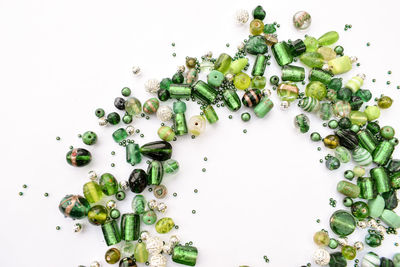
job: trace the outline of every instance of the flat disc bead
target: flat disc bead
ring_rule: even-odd
[[[333,214],[330,219],[330,227],[334,233],[342,237],[348,236],[349,235],[354,232],[355,228],[356,228],[356,224],[355,220],[351,214],[346,211],[342,210],[339,210],[334,213]]]

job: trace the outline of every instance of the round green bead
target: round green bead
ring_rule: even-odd
[[[177,84],[182,84],[184,81],[184,77],[182,72],[179,71],[175,73],[172,78],[172,83]]]
[[[131,89],[127,87],[124,87],[123,89],[122,87],[121,94],[126,97],[130,96],[131,92]]]
[[[157,221],[157,217],[156,213],[152,210],[148,210],[150,211],[146,211],[143,215],[142,218],[143,222],[147,225],[151,225],[155,223]]]
[[[354,231],[356,227],[356,222],[352,215],[348,212],[343,210],[339,210],[335,212],[331,215],[330,222],[330,227],[334,233],[342,237],[348,236],[349,235],[354,232]]]
[[[108,212],[106,208],[104,206],[100,205],[96,205],[92,207],[91,207],[88,213],[88,219],[91,224],[96,225],[100,225],[104,224],[107,220],[108,216]]]
[[[320,134],[317,132],[313,132],[312,134],[311,132],[310,139],[315,142],[321,141],[321,139],[322,139]]]
[[[351,170],[346,170],[344,173],[344,177],[349,180],[352,180],[355,176],[354,172]]]
[[[126,113],[123,117],[122,120],[125,124],[129,124],[131,123],[133,119],[132,116]]]
[[[108,196],[110,196],[116,194],[118,191],[118,183],[116,179],[112,174],[108,173],[105,173],[101,175],[99,182],[99,184],[103,193]]]
[[[246,112],[244,113],[242,113],[241,116],[242,121],[246,122],[250,120],[251,118],[251,117],[250,113]]]
[[[111,125],[115,125],[119,123],[120,121],[120,115],[118,113],[114,112],[107,114],[107,120]]]
[[[378,106],[368,106],[364,111],[368,119],[368,121],[372,121],[378,119],[380,116],[380,110]]]
[[[273,85],[278,85],[279,81],[280,80],[278,76],[274,75],[270,77],[270,83]]]
[[[327,94],[327,90],[324,84],[318,81],[313,81],[309,83],[308,83],[306,87],[305,92],[306,96],[313,97],[320,101],[324,99],[325,98]]]
[[[333,119],[334,120],[330,120],[328,123],[328,127],[331,129],[336,129],[339,125],[338,121]]]
[[[256,76],[252,78],[251,83],[251,88],[262,89],[264,89],[266,85],[266,78],[263,76]]]
[[[347,129],[351,128],[352,124],[349,118],[345,117],[344,117],[340,119],[338,123],[338,126],[342,129]]]
[[[334,249],[335,249],[339,246],[339,242],[335,239],[334,238],[330,238],[329,245],[328,243],[329,248]]]
[[[334,170],[339,168],[340,167],[340,163],[339,159],[333,156],[328,156],[328,158],[327,158],[325,163],[326,167],[330,170]]]
[[[120,216],[121,215],[119,210],[114,208],[114,210],[113,208],[110,212],[110,217],[113,219],[118,219]]]
[[[346,207],[351,207],[353,204],[353,199],[349,197],[345,197],[343,200],[343,205]]]
[[[395,130],[390,126],[385,126],[381,128],[380,133],[383,138],[389,140],[393,138],[395,134]]]
[[[123,191],[118,191],[115,195],[116,199],[120,201],[124,200],[126,196],[126,193]]]
[[[360,128],[360,126],[355,124],[351,126],[350,129],[352,131],[356,133],[359,132]]]
[[[339,45],[335,47],[334,50],[335,53],[340,55],[343,54],[344,50],[345,49],[341,46]]]
[[[258,5],[260,6],[258,6],[253,10],[252,14],[254,18],[255,19],[264,20],[264,19],[266,15],[266,13],[262,6]]]
[[[235,74],[234,81],[234,85],[237,89],[241,90],[245,90],[246,89],[250,86],[251,83],[251,79],[246,73],[242,72],[236,75]]]
[[[170,95],[168,90],[166,89],[159,89],[157,92],[158,99],[161,101],[163,101],[163,102],[168,100],[169,98],[170,100]]]
[[[355,217],[360,220],[362,220],[368,217],[369,215],[369,209],[368,205],[364,202],[360,201],[358,201],[354,203],[353,204],[351,207],[351,211],[354,217]]]
[[[214,70],[210,72],[207,77],[207,83],[212,86],[215,87],[219,87],[222,83],[225,77],[224,78],[224,74],[219,71],[215,70]]]
[[[391,139],[390,138],[389,143],[392,144],[393,146],[397,146],[399,143],[399,139],[395,137]]]
[[[172,80],[169,78],[165,78],[161,80],[160,85],[160,89],[168,90],[170,85],[172,84]]]
[[[343,246],[342,249],[342,255],[343,255],[345,259],[349,260],[353,260],[356,256],[356,248],[352,246],[350,246],[346,245],[348,246]]]
[[[95,111],[95,113],[96,117],[100,118],[104,116],[105,114],[105,113],[104,109],[100,108],[97,108]]]
[[[368,246],[373,247],[377,247],[381,245],[382,241],[382,236],[376,233],[374,233],[372,232],[365,236],[365,242]]]
[[[82,136],[82,140],[84,144],[88,145],[92,145],[96,143],[97,139],[97,134],[92,131],[89,131],[85,132]]]
[[[352,93],[351,89],[344,87],[346,88],[342,88],[337,91],[337,97],[340,101],[341,100],[348,102],[351,98],[353,93]]]

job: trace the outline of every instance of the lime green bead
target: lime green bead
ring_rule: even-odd
[[[305,92],[306,96],[312,97],[316,99],[321,101],[322,100],[326,97],[327,93],[326,86],[322,83],[318,81],[313,81],[307,84]]]
[[[324,231],[319,231],[314,234],[313,239],[316,245],[317,244],[319,246],[327,246],[329,244],[330,240],[328,233]]]
[[[393,102],[393,101],[390,97],[386,96],[382,96],[378,99],[377,103],[379,107],[379,108],[384,109],[390,108]]]
[[[251,78],[245,73],[242,72],[242,73],[237,74],[234,79],[234,85],[237,89],[241,90],[245,90],[246,89],[250,86],[251,82]]]
[[[219,71],[224,74],[229,70],[232,59],[228,54],[222,53],[218,58],[215,63],[214,65],[214,69],[218,71]]]
[[[278,85],[277,89],[277,93],[281,101],[285,101],[292,102],[296,100],[298,98],[299,94],[299,89],[296,84],[288,83],[282,83]]]
[[[349,71],[352,69],[352,60],[347,56],[341,56],[343,57],[338,57],[327,62],[330,72],[331,70],[332,74],[336,75],[348,72]]]
[[[248,59],[246,58],[240,58],[231,62],[230,68],[229,69],[229,73],[233,74],[234,75],[238,74],[243,71],[245,67],[246,67],[248,63]]]
[[[337,42],[339,38],[339,34],[335,31],[331,31],[326,33],[319,38],[318,37],[318,42],[319,46],[328,46],[333,44]]]
[[[395,134],[395,130],[390,126],[385,126],[381,128],[380,133],[383,138],[389,140],[393,138]]]
[[[350,121],[354,124],[361,126],[365,125],[367,123],[368,119],[367,115],[363,112],[359,111],[351,111],[349,117]]]
[[[171,127],[167,126],[163,126],[161,127],[160,127],[157,133],[160,138],[165,141],[172,141],[175,137],[175,133],[173,129]]]
[[[323,47],[318,48],[317,52],[321,54],[326,62],[337,57],[336,53],[332,48],[325,46],[321,46]]]
[[[343,255],[345,259],[349,260],[353,260],[356,256],[356,248],[352,246],[343,246],[342,249],[342,255]]]
[[[103,194],[101,188],[98,183],[94,181],[91,181],[83,185],[83,192],[85,197],[88,201],[90,203],[95,203],[101,200],[103,196]]]
[[[263,33],[264,28],[264,24],[261,20],[257,19],[254,19],[254,20],[250,22],[250,33],[253,35],[261,35],[259,34]]]
[[[146,248],[146,244],[143,242],[138,242],[135,246],[133,255],[134,254],[136,262],[144,263],[148,261],[148,258],[149,254]]]
[[[380,116],[380,110],[378,106],[368,106],[364,111],[368,119],[368,121],[372,121],[378,119]]]
[[[158,233],[163,234],[167,233],[172,230],[172,229],[175,225],[174,221],[171,219],[173,218],[165,217],[161,219],[160,219],[156,224],[155,228]]]
[[[254,76],[251,81],[251,88],[262,89],[264,89],[266,85],[266,77],[264,76]]]
[[[300,56],[300,61],[307,66],[311,68],[320,68],[324,65],[324,61],[323,57],[320,53],[314,52],[306,52]]]
[[[316,38],[309,36],[308,36],[304,39],[304,43],[306,46],[306,52],[316,52],[318,48],[318,40]]]
[[[108,173],[104,173],[100,178],[99,183],[103,193],[108,196],[110,196],[116,194],[118,191],[118,183],[114,176],[112,174]]]
[[[106,208],[104,206],[100,205],[96,205],[92,207],[91,207],[88,213],[88,219],[90,223],[96,225],[100,225],[104,224],[107,220],[108,216],[108,212]]]
[[[321,139],[322,139],[320,134],[317,132],[313,132],[312,134],[311,132],[310,139],[315,142],[321,141]]]

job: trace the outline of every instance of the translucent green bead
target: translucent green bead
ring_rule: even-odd
[[[264,89],[266,85],[266,77],[264,76],[256,76],[252,78],[251,83],[251,88],[262,89]]]
[[[333,44],[337,42],[339,38],[339,34],[335,31],[331,31],[326,33],[319,38],[318,37],[318,42],[319,46],[328,46]]]
[[[300,114],[296,116],[294,120],[295,127],[299,129],[301,133],[307,133],[310,127],[310,122],[308,117],[304,114]]]
[[[165,217],[161,219],[160,219],[156,224],[155,228],[158,233],[163,234],[167,233],[172,230],[172,229],[175,225],[174,221],[171,219],[173,218]]]
[[[349,260],[353,260],[356,256],[356,248],[352,246],[343,246],[342,249],[342,255],[343,255],[345,259]]]
[[[369,234],[365,236],[365,242],[368,246],[372,247],[376,247],[380,246],[382,242],[382,236],[376,233],[369,233]]]
[[[380,116],[380,111],[379,107],[375,106],[368,106],[364,111],[365,115],[366,114],[368,121],[372,121],[378,119]]]
[[[339,168],[340,167],[340,163],[339,159],[335,158],[337,157],[332,156],[328,156],[328,157],[325,163],[326,167],[330,170],[334,170]]]
[[[330,226],[333,232],[338,235],[342,237],[348,236],[349,235],[354,232],[354,231],[356,227],[356,222],[352,215],[346,211],[342,210],[337,210],[339,211],[334,212],[330,219]]]
[[[317,52],[321,54],[326,62],[332,59],[336,58],[336,54],[334,50],[332,48],[325,46],[321,46],[323,47],[318,48]]]
[[[112,174],[108,173],[105,173],[101,175],[99,182],[100,188],[101,186],[102,191],[105,195],[110,196],[116,194],[118,191],[118,183],[114,176]]]
[[[305,92],[306,96],[312,97],[316,99],[321,101],[322,100],[325,98],[327,93],[326,86],[322,83],[318,81],[313,81],[307,84]]]
[[[141,113],[142,109],[141,103],[137,98],[133,97],[129,98],[125,101],[125,110],[129,115],[134,116],[138,115]]]
[[[112,125],[116,125],[120,122],[121,118],[120,120],[120,115],[118,113],[114,112],[107,114],[107,122],[111,124]]]
[[[367,115],[363,112],[359,111],[354,111],[350,112],[349,118],[353,124],[355,124],[361,126],[365,125],[367,123],[368,119]]]
[[[123,117],[122,120],[125,124],[129,124],[131,123],[133,119],[132,116],[126,113]]]
[[[85,143],[87,145],[92,145],[96,143],[97,139],[97,134],[92,131],[88,131],[86,132],[82,135],[82,139],[83,143]]]
[[[310,139],[315,142],[321,141],[321,139],[322,139],[320,134],[317,132],[313,132],[312,134],[311,132]]]
[[[178,172],[179,168],[179,162],[173,159],[169,159],[163,162],[163,167],[164,173],[170,174],[174,174]]]
[[[254,20],[250,22],[250,33],[253,35],[261,35],[259,34],[263,33],[264,28],[264,24],[261,20],[257,19],[254,19]]]
[[[300,56],[300,61],[307,66],[311,68],[322,68],[322,67],[324,64],[324,60],[322,55],[316,52],[306,52]]]
[[[390,97],[386,96],[382,96],[378,99],[377,103],[379,107],[379,108],[384,109],[390,108],[393,102],[393,101]]]
[[[277,89],[277,93],[281,101],[285,101],[292,102],[296,100],[298,98],[299,94],[299,89],[296,84],[288,83],[280,83]]]
[[[133,198],[132,203],[132,209],[135,214],[143,214],[145,212],[146,206],[146,201],[143,195],[137,195]]]
[[[358,201],[354,203],[353,204],[351,207],[351,211],[354,217],[358,219],[358,220],[362,220],[368,217],[369,215],[369,209],[368,205],[364,202],[360,201]]]
[[[123,89],[122,87],[121,94],[126,97],[130,96],[131,92],[131,89],[127,87],[124,87]]]
[[[328,243],[329,248],[334,249],[335,249],[339,246],[339,242],[335,239],[334,238],[330,238],[329,245]]]
[[[245,46],[245,48],[246,52],[253,55],[264,54],[268,51],[268,45],[267,45],[265,37],[260,35],[256,35],[258,36],[251,36],[247,42]]]
[[[136,262],[144,263],[148,261],[148,258],[149,254],[146,248],[146,243],[142,242],[138,242],[135,246],[133,255],[134,254]]]
[[[245,73],[242,72],[242,73],[237,74],[234,79],[234,85],[237,89],[241,90],[245,90],[246,89],[250,86],[251,82],[251,78]]]
[[[264,19],[266,15],[266,13],[262,6],[258,5],[252,12],[252,14],[254,18],[255,19],[264,20]]]
[[[231,62],[229,70],[229,74],[230,73],[235,75],[238,74],[243,71],[245,67],[246,67],[248,63],[248,59],[246,58],[240,58]],[[225,76],[222,76],[222,81],[224,77]]]
[[[306,46],[306,52],[316,52],[318,48],[318,40],[316,38],[309,36],[307,36],[304,40],[304,42]]]
[[[108,250],[107,251],[105,254],[105,259],[108,264],[114,264],[118,262],[119,262],[121,255],[120,251],[116,248],[112,248]]]
[[[104,224],[107,220],[108,216],[108,212],[106,208],[104,206],[100,205],[96,205],[92,207],[91,207],[88,213],[88,219],[91,224],[96,225],[100,225]]]
[[[103,194],[101,188],[98,183],[94,181],[91,181],[83,185],[83,192],[85,197],[88,201],[90,203],[95,203],[101,200],[103,196]]]
[[[222,53],[218,58],[215,63],[214,65],[214,69],[224,74],[229,70],[232,59],[228,54]]]
[[[339,162],[345,163],[349,162],[351,159],[351,155],[350,151],[346,148],[342,146],[338,146],[335,150],[335,156],[341,161]]]

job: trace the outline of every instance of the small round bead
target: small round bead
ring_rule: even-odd
[[[110,217],[113,219],[118,219],[120,216],[120,211],[118,209],[114,208],[110,210]]]
[[[97,139],[97,134],[92,131],[86,131],[82,136],[82,140],[84,144],[88,145],[92,145],[96,143]]]
[[[99,118],[103,117],[105,114],[105,113],[104,109],[100,108],[97,108],[95,111],[95,115]]]
[[[121,94],[126,97],[130,96],[131,92],[131,89],[127,87],[124,87],[123,89],[122,87]]]
[[[343,205],[346,207],[351,207],[353,205],[353,201],[352,198],[348,197],[345,197],[343,200]]]
[[[241,114],[241,117],[242,121],[247,122],[251,119],[251,117],[250,113],[246,112],[245,112]]]
[[[315,243],[319,246],[327,246],[329,243],[330,239],[328,233],[324,231],[319,231],[315,233],[313,239]]]
[[[278,85],[279,81],[279,77],[275,75],[274,75],[270,77],[270,83],[273,85]]]
[[[118,191],[115,195],[116,199],[120,201],[124,200],[126,196],[125,192],[123,191]]]

